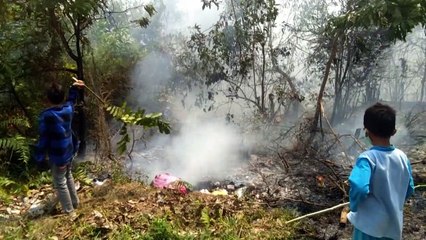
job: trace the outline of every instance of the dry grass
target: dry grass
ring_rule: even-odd
[[[135,182],[124,184],[106,184],[96,188],[85,186],[79,191],[81,206],[77,211],[77,218],[72,219],[69,215],[58,214],[35,219],[22,219],[5,223],[5,227],[0,230],[0,239],[48,239],[52,237],[60,239],[171,239],[252,239],[282,237],[290,238],[295,233],[294,225],[288,227],[283,223],[293,216],[288,212],[279,209],[269,210],[265,209],[261,203],[253,200],[240,200],[233,196],[214,196],[194,192],[186,195],[182,195],[171,190],[160,190]]]

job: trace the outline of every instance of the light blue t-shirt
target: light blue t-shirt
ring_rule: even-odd
[[[350,212],[348,216],[349,221],[359,230],[373,237],[385,237],[393,239],[402,239],[403,217],[403,208],[405,201],[414,191],[414,185],[412,177],[410,162],[405,154],[400,150],[392,146],[388,147],[382,147],[374,146],[369,150],[362,153],[358,158],[349,178],[350,186]]]

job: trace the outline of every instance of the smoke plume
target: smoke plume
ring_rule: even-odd
[[[174,96],[159,97],[162,93],[176,77],[174,71],[171,57],[166,53],[158,51],[154,51],[143,58],[132,73],[133,89],[129,101],[152,112],[157,111],[163,112],[167,119],[174,121],[172,134],[168,136],[160,135],[153,137],[146,146],[142,144],[137,146],[133,158],[133,170],[142,171],[150,180],[158,173],[167,172],[190,182],[195,183],[205,178],[221,178],[229,174],[228,170],[241,164],[241,157],[240,152],[242,140],[239,131],[236,127],[225,120],[226,113],[219,111],[206,113],[195,104],[199,92],[194,89],[189,92],[175,94]],[[213,9],[201,11],[201,2],[179,1],[181,4],[168,1],[164,1],[166,8],[165,19],[167,26],[162,34],[174,33],[178,31],[183,31],[197,23],[203,28],[207,28],[215,23],[218,17],[218,11]],[[172,10],[166,7],[173,6],[181,6]],[[190,7],[186,9],[181,8],[185,5]],[[164,100],[159,103],[159,99]]]

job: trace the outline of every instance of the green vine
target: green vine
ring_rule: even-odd
[[[127,149],[127,145],[130,141],[130,137],[127,130],[127,126],[130,125],[142,126],[146,128],[158,127],[159,132],[165,134],[170,134],[171,128],[169,123],[163,120],[162,113],[155,113],[145,114],[145,110],[140,109],[135,112],[128,107],[126,102],[120,107],[109,104],[105,101],[89,87],[87,85],[83,86],[94,96],[101,102],[108,113],[114,118],[119,121],[123,123],[123,125],[118,133],[123,137],[117,142],[117,152],[122,155]],[[74,82],[79,80],[73,77]]]

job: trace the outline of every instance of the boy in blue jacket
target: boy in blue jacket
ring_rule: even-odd
[[[39,164],[45,161],[46,153],[48,157],[52,172],[53,180],[53,184],[57,194],[60,203],[64,212],[71,214],[78,206],[79,200],[77,195],[71,170],[71,163],[77,148],[73,142],[71,124],[73,116],[74,107],[78,94],[79,89],[85,86],[83,81],[79,80],[74,82],[69,91],[68,99],[64,102],[65,97],[65,93],[61,86],[57,84],[53,84],[47,91],[47,97],[50,107],[46,109],[40,114],[39,121],[39,141],[36,147],[37,148],[35,159]]]
[[[406,200],[414,191],[414,185],[412,176],[410,163],[406,155],[400,150],[390,144],[390,138],[396,133],[395,124],[396,115],[395,110],[388,106],[380,103],[376,103],[365,111],[364,118],[364,127],[366,132],[366,136],[371,140],[373,147],[361,154],[358,158],[349,178],[350,186],[350,211],[348,215],[348,219],[354,226],[353,239],[359,240],[382,239],[402,239],[403,219],[403,207]]]

